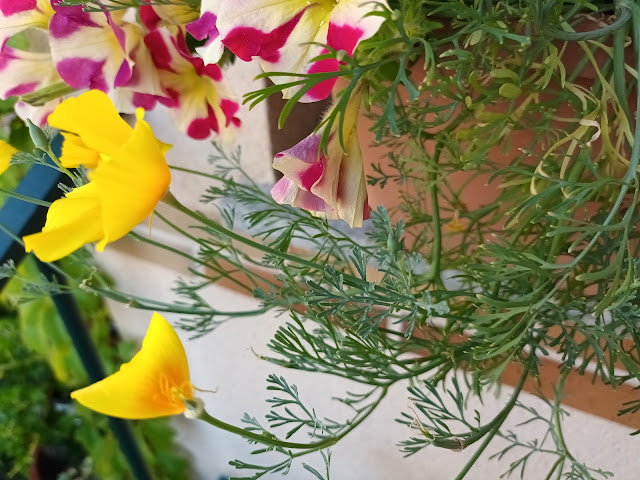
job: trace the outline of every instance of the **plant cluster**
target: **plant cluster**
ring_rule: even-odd
[[[289,99],[279,120],[283,124],[294,105],[341,76],[344,85],[316,131],[296,147],[280,154],[273,165],[285,174],[269,195],[241,170],[239,152],[219,149],[209,168],[170,168],[212,180],[201,201],[219,206],[220,221],[187,208],[170,194],[162,200],[198,225],[185,229],[156,211],[156,218],[200,247],[194,256],[132,232],[138,240],[183,256],[206,269],[194,269],[196,282],[179,281],[175,289],[183,301],[174,304],[120,292],[89,269],[68,276],[72,284],[138,308],[183,314],[182,327],[197,336],[211,334],[221,322],[275,310],[289,315],[260,358],[288,368],[343,377],[358,385],[335,400],[352,409],[350,418],[324,417],[303,401],[305,395],[283,377],[274,374],[267,379],[271,409],[264,422],[247,413],[242,430],[201,413],[200,418],[249,439],[265,462],[232,460],[242,478],[257,479],[274,472],[286,473],[298,458],[320,452],[325,467],[303,466],[314,478],[329,479],[330,449],[374,412],[392,385],[408,381],[411,409],[398,409],[398,421],[412,427],[412,434],[398,445],[408,456],[426,448],[477,449],[456,478],[463,479],[497,435],[508,443],[495,457],[521,455],[503,473],[525,477],[532,458],[551,457],[547,478],[599,479],[613,474],[586,465],[573,455],[563,436],[562,392],[568,376],[591,374],[612,388],[639,379],[638,326],[638,213],[640,145],[640,100],[637,77],[640,67],[640,9],[633,2],[591,3],[586,1],[392,0],[369,11],[379,28],[350,52],[325,44],[312,62],[331,62],[332,68],[277,71],[262,65],[274,85],[244,95],[252,105],[281,92]],[[338,218],[359,226],[369,213],[355,130],[360,104],[374,120],[374,139],[389,148],[389,160],[374,165],[368,188],[399,188],[401,203],[392,209],[378,208],[365,225],[367,239],[359,241],[330,219]],[[526,379],[538,377],[540,360],[552,353],[559,357],[561,376],[553,398],[545,399],[548,413],[521,404],[520,395]],[[467,409],[467,401],[489,391],[513,363],[522,375],[509,400],[495,417],[487,419]],[[208,304],[201,291],[224,278],[261,300],[261,309],[243,312],[222,311]],[[524,441],[518,432],[501,428],[513,409],[525,409],[532,422],[547,425],[545,437]],[[330,193],[320,176],[312,186],[294,179],[321,161],[342,166],[331,178],[350,201]],[[75,2],[92,11],[157,5],[151,2]],[[477,205],[468,185],[479,181],[495,187],[495,197]],[[224,47],[243,57],[226,20],[218,22]],[[33,128],[42,141],[35,145],[53,158],[57,168],[65,167],[51,152],[46,132]],[[81,189],[91,185],[76,172],[69,172]],[[639,404],[620,406],[621,414],[635,414]],[[185,4],[162,1],[155,8]],[[220,1],[223,20],[227,2]]]

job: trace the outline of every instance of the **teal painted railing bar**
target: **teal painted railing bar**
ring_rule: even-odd
[[[74,298],[71,294],[61,293],[51,297],[88,375],[90,382],[95,382],[104,378],[106,374],[98,354],[80,313]],[[130,423],[123,419],[108,417],[111,428],[115,436],[136,480],[152,480],[152,476],[147,467],[133,433]],[[55,271],[47,264],[38,262],[42,273],[50,280],[62,285],[66,283],[64,277]]]

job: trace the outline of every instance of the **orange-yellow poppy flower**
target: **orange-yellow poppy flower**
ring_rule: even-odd
[[[0,174],[4,173],[8,169],[10,165],[10,161],[13,154],[17,153],[17,149],[16,149],[8,143],[0,139]]]
[[[168,322],[158,312],[154,314],[140,350],[130,362],[122,365],[119,371],[108,377],[89,386],[71,393],[71,397],[86,407],[103,414],[126,419],[142,419],[166,416],[183,413],[187,407],[185,401],[194,399],[186,355],[179,338]]]
[[[151,127],[143,119],[144,112],[141,108],[136,111],[137,122],[135,128],[131,128],[120,116],[105,93],[92,89],[76,98],[71,98],[61,103],[49,117],[49,124],[64,131],[65,140],[60,160],[63,166],[70,168],[82,165],[91,169],[88,184],[74,189],[63,198],[55,201],[49,210],[46,223],[42,232],[24,237],[25,251],[33,251],[41,261],[55,261],[71,253],[87,243],[98,242],[97,250],[102,251],[107,244],[124,236],[153,212],[157,203],[167,192],[170,182],[170,172],[164,156],[168,147],[154,137]]]

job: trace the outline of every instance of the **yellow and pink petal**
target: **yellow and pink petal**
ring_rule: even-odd
[[[276,155],[273,164],[273,168],[282,172],[287,181],[281,180],[272,191],[273,198],[280,203],[285,203],[304,208],[328,218],[339,218],[345,221],[352,227],[360,227],[370,214],[367,198],[366,184],[361,151],[357,134],[357,123],[363,90],[361,85],[353,91],[341,118],[335,121],[332,125],[325,151],[320,150],[322,133],[312,134],[291,148]],[[330,209],[330,213],[326,215],[326,209],[320,209],[318,199],[326,203]],[[340,126],[342,127],[342,137],[337,133]],[[314,209],[303,206],[305,203]]]
[[[274,187],[270,193],[276,202],[302,208],[320,216],[332,219],[340,218],[353,227],[361,227],[363,220],[369,217],[366,187],[360,148],[356,138],[346,146],[348,151],[336,150],[331,144],[328,150],[331,155],[327,157],[323,152],[319,151],[320,134],[312,134],[291,148],[276,155],[272,168],[282,172],[284,176]],[[330,143],[338,140],[330,138]]]

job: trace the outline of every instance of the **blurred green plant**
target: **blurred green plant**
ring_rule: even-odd
[[[47,290],[32,287],[42,278],[33,257],[26,257],[2,292],[3,315],[0,319],[0,470],[0,479],[29,479],[29,470],[38,455],[50,456],[67,467],[58,478],[62,480],[98,478],[108,480],[131,479],[129,468],[110,429],[107,418],[69,401],[69,391],[86,383],[86,375]],[[188,463],[174,443],[175,432],[166,418],[134,422],[134,434],[153,477],[159,479],[188,478]],[[120,341],[112,328],[110,316],[101,298],[89,291],[76,290],[74,296],[87,323],[106,370],[111,373],[133,356],[136,350],[135,342]],[[61,265],[67,273],[74,275],[80,264],[65,260]]]

